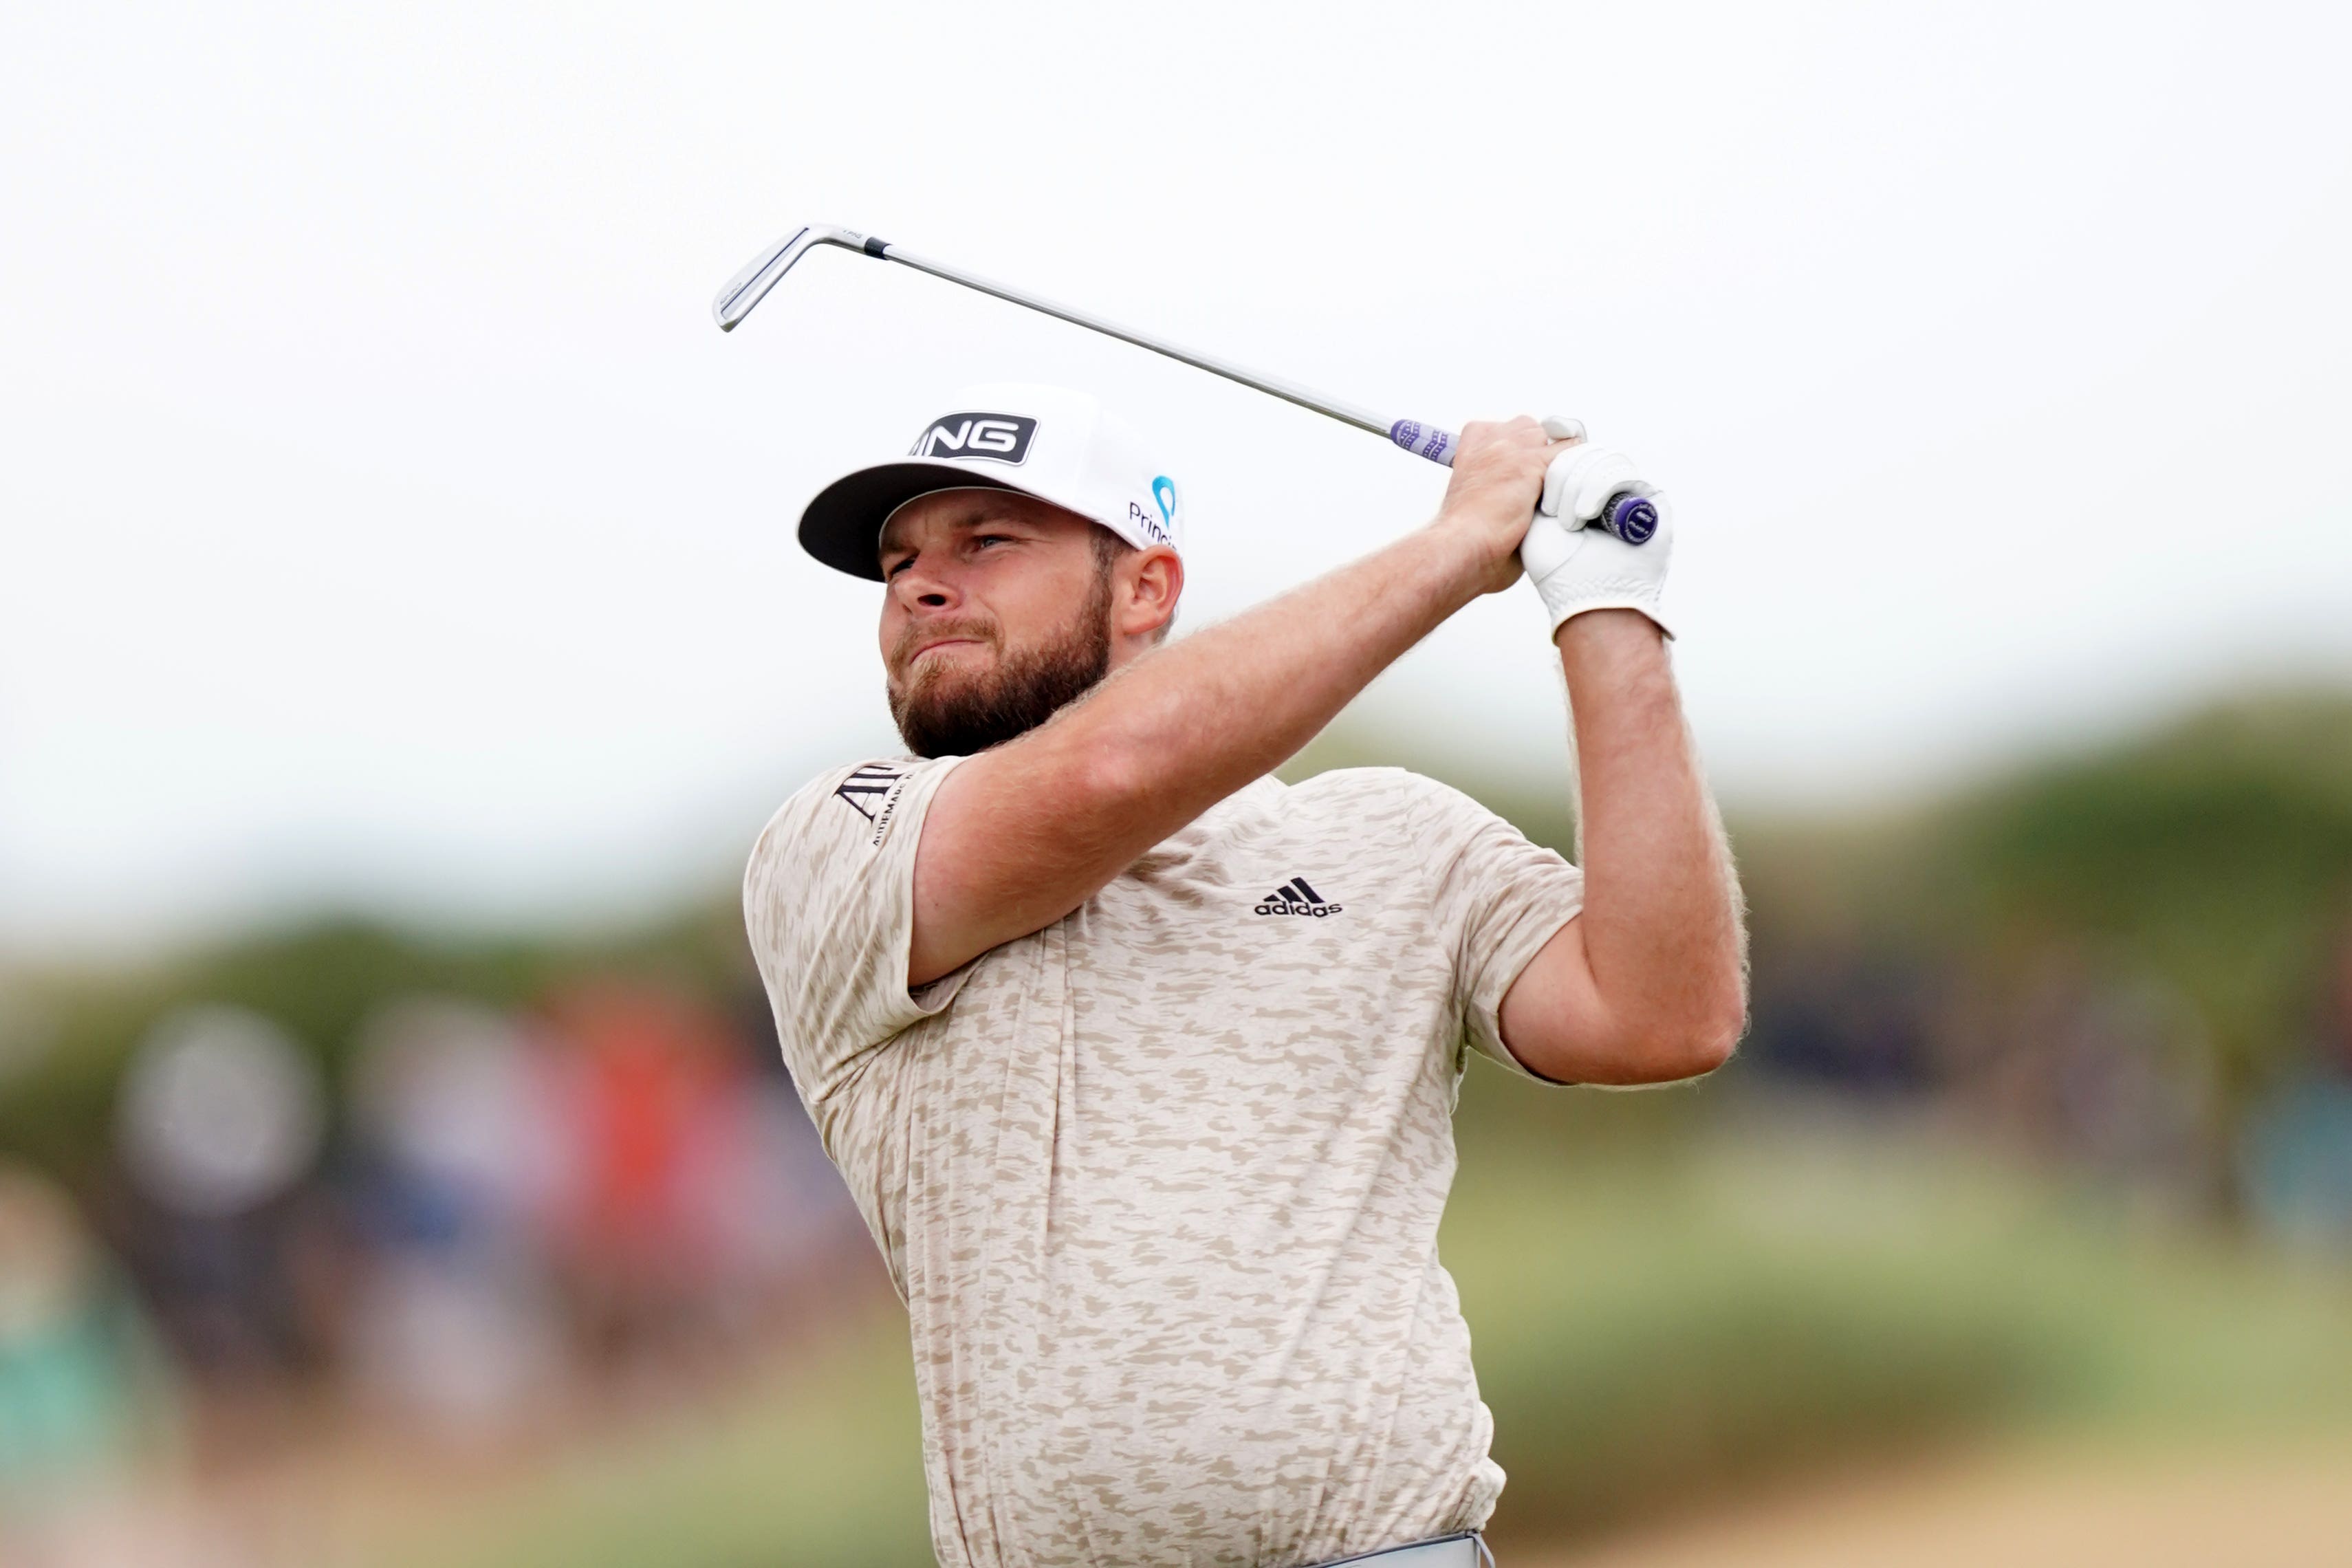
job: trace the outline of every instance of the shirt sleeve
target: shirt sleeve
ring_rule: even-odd
[[[907,983],[912,935],[914,864],[924,820],[938,787],[960,759],[873,761],[823,775],[797,793],[776,813],[754,847],[744,881],[746,931],[772,1005],[786,1064],[812,1109],[853,1082],[875,1052],[908,1026],[948,1007],[970,971],[968,965],[911,992]]]
[[[1513,1058],[1500,1035],[1499,1010],[1504,996],[1538,951],[1582,910],[1583,873],[1557,852],[1530,841],[1513,825],[1459,792],[1440,786],[1439,825],[1433,841],[1445,847],[1439,858],[1441,908],[1454,937],[1457,997],[1471,1046],[1501,1065],[1538,1081],[1550,1082]]]

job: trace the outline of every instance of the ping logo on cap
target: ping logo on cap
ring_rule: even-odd
[[[962,412],[947,415],[930,423],[910,450],[910,456],[928,458],[978,458],[1014,465],[1024,463],[1037,425],[1035,418],[1010,414],[982,412]]]

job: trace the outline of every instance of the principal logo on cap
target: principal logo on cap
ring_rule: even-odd
[[[926,458],[978,458],[1014,465],[1024,463],[1038,422],[1034,418],[1016,415],[987,412],[963,412],[948,415],[931,423],[910,449],[910,456]]]

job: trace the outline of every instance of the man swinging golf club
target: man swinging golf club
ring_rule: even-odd
[[[1628,489],[1654,497],[1629,462],[1560,420],[1468,426],[1436,519],[1394,543],[1233,620],[1164,642],[1184,584],[1182,490],[1138,437],[1081,393],[1003,384],[960,394],[903,458],[849,473],[808,503],[799,538],[820,562],[883,584],[878,631],[891,708],[909,753],[834,770],[794,795],[759,839],[745,882],[748,924],[792,1072],[886,1258],[911,1319],[935,1550],[946,1568],[1169,1565],[1282,1568],[1368,1556],[1381,1568],[1467,1565],[1502,1486],[1455,1292],[1434,1246],[1455,1162],[1449,1115],[1469,1048],[1547,1082],[1638,1085],[1705,1073],[1727,1058],[1745,1023],[1743,940],[1731,865],[1682,719],[1657,606],[1673,524],[1639,547],[1579,524]],[[1581,870],[1452,789],[1397,769],[1340,770],[1287,787],[1270,777],[1378,673],[1464,605],[1517,579],[1526,544],[1570,694],[1581,785]]]

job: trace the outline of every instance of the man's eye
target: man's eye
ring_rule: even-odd
[[[976,545],[985,545],[1010,542],[1010,536],[992,534],[975,535],[973,542]]]
[[[912,558],[908,557],[885,566],[886,580],[895,576],[905,570],[912,564]]]

